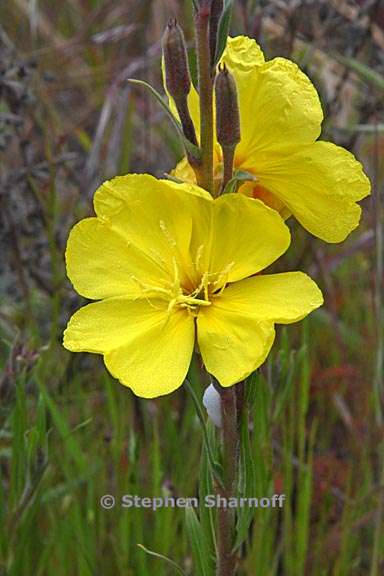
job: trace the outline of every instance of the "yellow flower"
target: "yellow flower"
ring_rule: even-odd
[[[323,115],[317,92],[307,76],[290,60],[279,57],[265,63],[263,54],[256,42],[244,36],[229,39],[222,59],[235,78],[238,90],[241,124],[241,141],[236,150],[234,168],[247,171],[257,178],[255,182],[242,184],[240,191],[263,201],[271,207],[279,211],[284,218],[292,214],[309,232],[328,242],[341,242],[359,224],[361,209],[357,202],[369,194],[370,184],[359,163],[350,152],[329,142],[319,140]],[[197,92],[193,89],[189,96],[189,105],[195,126],[199,126],[199,105]],[[175,175],[185,181],[195,181],[194,174],[184,159],[175,170]],[[220,147],[215,141],[215,173],[218,179],[222,171],[222,159]]]
[[[225,387],[241,381],[264,361],[274,341],[274,322],[290,323],[301,319],[322,304],[322,295],[314,282],[302,272],[254,276],[285,252],[290,242],[290,233],[278,213],[259,202],[237,194],[228,194],[216,200],[197,186],[173,183],[146,175],[126,175],[104,183],[95,193],[94,206],[97,217],[81,220],[71,231],[66,251],[67,273],[76,290],[87,298],[98,301],[81,308],[70,320],[64,336],[64,346],[71,351],[84,351],[103,354],[106,366],[111,373],[140,396],[149,398],[169,393],[181,385],[187,373],[196,339],[207,370]]]

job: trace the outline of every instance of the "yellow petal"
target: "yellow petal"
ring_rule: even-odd
[[[243,380],[264,362],[267,357],[273,343],[275,335],[273,322],[265,322],[238,314],[236,310],[232,311],[216,308],[214,305],[200,310],[197,320],[197,334],[200,351],[207,371],[215,377],[222,386],[230,386]]]
[[[350,152],[329,142],[319,141],[293,155],[271,163],[262,170],[259,174],[261,184],[283,201],[290,211],[309,232],[328,242],[334,243],[343,241],[353,229],[357,227],[361,214],[361,208],[355,202],[367,196],[370,191],[370,183],[363,171],[361,165]]]
[[[214,308],[230,312],[235,310],[237,314],[263,321],[271,321],[277,323],[287,324],[301,320],[311,312],[323,304],[323,298],[320,290],[312,279],[303,272],[288,272],[268,275],[261,275],[246,279],[228,286],[221,295],[217,296],[214,301]]]
[[[171,172],[172,176],[174,176],[182,181],[192,183],[196,183],[196,177],[194,172],[186,157],[184,157]]]
[[[263,53],[261,49],[254,39],[249,38],[245,36],[228,37],[226,47],[221,58],[221,62],[226,64],[229,70],[243,71],[246,72],[251,70],[255,67],[261,65],[265,62]]]
[[[191,86],[191,90],[188,96],[188,107],[193,124],[194,124],[197,141],[200,142],[200,102],[198,93],[192,84]],[[177,110],[175,106],[172,99],[169,100],[172,100],[173,110]]]
[[[315,283],[305,274],[297,272],[251,277],[229,286],[219,295],[214,298],[211,306],[200,310],[197,320],[197,331],[199,347],[207,370],[216,377],[222,386],[229,386],[244,379],[264,362],[274,341],[274,323],[290,323],[300,320],[323,303],[322,294]]]
[[[307,76],[291,61],[281,58],[276,58],[260,66],[254,67],[251,71],[245,74],[242,70],[232,69],[238,87],[241,125],[241,141],[236,150],[235,165],[248,170],[255,167],[258,171],[271,157],[278,158],[282,155],[296,151],[300,147],[313,143],[319,136],[323,115],[318,95],[313,85]]]
[[[209,268],[210,272],[217,273],[227,270],[228,274],[224,280],[228,282],[233,282],[257,273],[273,262],[286,251],[290,243],[290,233],[279,214],[259,201],[248,198],[240,194],[226,194],[215,201],[211,243],[211,254]]]
[[[162,281],[171,280],[169,273],[154,259],[148,258],[133,245],[128,242],[127,238],[111,227],[109,223],[96,218],[87,218],[75,225],[71,231],[67,244],[66,253],[66,264],[68,276],[77,292],[87,298],[96,300],[116,296],[125,296],[133,298],[137,298],[142,295],[142,291],[137,281],[138,278],[142,282],[159,285]]]
[[[146,398],[152,398],[167,394],[175,390],[182,385],[187,374],[193,352],[195,336],[195,327],[193,318],[184,310],[177,310],[167,318],[161,317],[152,327],[136,331],[130,342],[106,354],[104,358],[108,370],[123,384],[131,388],[136,395]]]
[[[315,88],[307,76],[292,61],[282,58],[277,58],[265,63],[263,55],[255,41],[243,36],[229,39],[221,61],[225,63],[234,76],[238,88],[241,126],[241,142],[236,148],[235,167],[250,171],[257,175],[267,161],[298,151],[298,149],[314,142],[320,134],[323,115],[319,98]],[[199,123],[199,115],[198,94],[194,89],[190,95],[190,106],[196,127]],[[175,176],[184,180],[194,182],[194,172],[185,168],[185,161],[174,170]],[[221,164],[221,150],[214,139],[215,165]]]
[[[147,300],[133,301],[127,298],[109,298],[109,299],[89,304],[81,308],[72,316],[64,333],[64,346],[74,352],[106,353],[130,341],[138,330],[150,329],[152,325],[164,319],[168,303],[160,300],[154,300],[151,307]]]
[[[184,310],[176,310],[171,314],[167,315],[167,303],[160,301],[131,301],[127,299],[115,298],[91,304],[82,308],[73,315],[64,334],[64,346],[71,351],[78,352],[84,351],[104,354],[104,360],[109,371],[125,385],[131,388],[137,395],[148,398],[166,394],[178,388],[183,382],[187,373],[193,351],[195,330],[193,318]]]
[[[158,180],[152,176],[132,174],[118,177],[106,182],[97,190],[94,200],[95,211],[99,218],[108,224],[128,241],[149,258],[160,264],[170,275],[174,275],[175,263],[184,274],[183,283],[193,272],[193,264],[190,258],[189,250],[192,233],[192,222],[204,217],[205,212],[210,212],[213,200],[209,193],[192,184],[178,184],[164,180]]]

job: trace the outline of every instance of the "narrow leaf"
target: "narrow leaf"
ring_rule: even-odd
[[[223,11],[219,22],[217,43],[214,64],[216,66],[220,60],[226,46],[227,40],[229,33],[231,20],[232,16],[233,0],[225,0],[224,5]]]
[[[214,572],[213,558],[211,556],[210,551],[205,538],[203,530],[194,510],[192,507],[187,507],[185,510],[186,530],[191,543],[193,560],[194,562],[194,573],[197,576],[213,576]]]
[[[199,475],[199,511],[200,521],[207,544],[211,551],[215,550],[216,546],[215,529],[215,522],[213,509],[206,506],[206,496],[214,494],[214,489],[212,475],[206,447],[204,443],[202,451]],[[215,436],[214,426],[212,424],[211,429],[207,428],[208,434]]]
[[[163,560],[173,567],[177,572],[183,576],[186,576],[186,574],[178,564],[172,560],[167,557],[163,555],[150,550],[142,545],[143,544],[137,544],[137,546],[150,556]]]
[[[182,141],[188,155],[192,157],[198,162],[201,158],[201,152],[198,146],[191,143],[185,136],[182,129],[180,122],[176,119],[171,110],[160,94],[151,85],[144,81],[135,79],[128,79],[127,81],[133,84],[141,85],[150,91],[150,92],[156,99],[162,107],[166,114],[169,118]]]
[[[241,451],[240,456],[241,470],[241,474],[240,478],[241,484],[240,488],[241,496],[248,498],[256,497],[256,488],[255,465],[252,453],[252,449],[249,432],[248,410],[244,409],[242,414],[241,427]],[[249,529],[255,513],[254,508],[245,506],[239,508],[238,515],[238,520],[236,528],[236,535],[234,549],[237,550],[247,538],[249,533]]]
[[[258,370],[254,371],[247,379],[245,383],[245,402],[250,411],[254,407],[257,397],[257,387],[259,384],[260,375]]]
[[[345,57],[340,54],[336,53],[332,55],[336,58],[335,59],[358,74],[362,79],[368,83],[372,84],[378,88],[384,91],[384,76],[383,76],[362,62],[350,57]]]

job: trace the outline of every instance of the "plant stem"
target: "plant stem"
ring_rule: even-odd
[[[214,193],[213,165],[213,83],[211,64],[209,27],[210,17],[210,6],[208,2],[203,2],[196,12],[196,36],[198,67],[199,99],[200,103],[200,143],[202,154],[202,167],[198,184],[212,194]]]
[[[238,435],[236,395],[234,387],[225,389],[217,387],[220,389],[222,412],[222,427],[223,460],[224,478],[224,489],[218,489],[219,495],[228,498],[235,496],[237,479],[238,455]],[[217,576],[233,576],[235,573],[235,556],[232,550],[234,538],[234,530],[235,516],[233,508],[218,507],[217,515],[218,519],[217,534],[218,555],[217,562]]]
[[[233,177],[233,164],[234,160],[235,146],[228,146],[222,147],[223,153],[223,178],[222,182],[221,191],[222,193],[224,191],[228,183]]]

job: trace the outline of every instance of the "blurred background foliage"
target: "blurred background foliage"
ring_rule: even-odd
[[[208,574],[195,561],[182,510],[101,510],[98,500],[103,493],[194,496],[205,464],[200,462],[201,432],[191,399],[184,387],[171,396],[154,401],[139,400],[107,374],[99,356],[69,354],[61,346],[62,331],[71,313],[82,303],[66,279],[63,256],[68,232],[73,223],[92,213],[92,194],[101,180],[126,172],[149,172],[159,176],[171,170],[183,152],[163,112],[146,92],[125,82],[130,76],[145,79],[160,89],[160,39],[169,15],[178,17],[192,46],[191,1],[166,0],[3,0],[0,5],[0,293],[0,477],[0,575],[122,575],[177,574],[177,569],[165,560],[146,553],[138,544],[175,561],[186,574]],[[292,58],[308,73],[319,91],[326,118],[322,136],[348,148],[363,162],[373,184],[373,195],[364,201],[364,222],[343,245],[329,246],[303,232],[294,222],[290,223],[295,241],[278,269],[304,269],[318,281],[326,296],[326,304],[306,322],[280,331],[272,354],[253,382],[251,453],[254,464],[254,493],[260,497],[282,491],[288,498],[283,511],[255,510],[247,538],[239,549],[239,575],[372,575],[384,574],[383,313],[383,260],[382,197],[384,174],[384,4],[382,0],[236,0],[231,34],[246,34],[258,40],[269,59],[277,55]],[[192,381],[200,397],[203,389],[196,376]],[[202,534],[209,540],[202,510]]]

